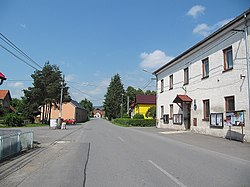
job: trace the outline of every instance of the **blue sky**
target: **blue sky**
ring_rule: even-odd
[[[95,105],[102,105],[103,97],[109,84],[111,77],[119,72],[125,89],[129,86],[145,90],[150,89],[155,90],[155,82],[151,80],[152,75],[141,70],[146,69],[151,72],[159,68],[170,60],[194,45],[229,21],[242,13],[250,7],[250,0],[220,0],[216,1],[194,0],[184,1],[180,0],[75,0],[0,0],[0,32],[26,53],[42,67],[46,61],[59,66],[70,85],[70,93],[73,99],[79,101],[85,98],[89,99]],[[13,98],[18,98],[23,95],[22,90],[33,84],[30,75],[35,71],[2,48],[0,48],[0,70],[8,79],[1,85],[0,89],[9,89]],[[7,44],[0,40],[0,44],[9,49]]]

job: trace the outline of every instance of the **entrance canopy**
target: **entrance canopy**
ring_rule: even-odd
[[[174,98],[173,103],[176,103],[182,110],[183,103],[191,103],[193,101],[189,96],[185,95],[177,95],[175,99]]]

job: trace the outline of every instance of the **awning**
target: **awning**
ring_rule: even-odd
[[[188,102],[192,102],[192,100],[189,96],[185,95],[177,95],[173,102],[174,103],[179,103]]]
[[[193,101],[189,96],[185,95],[177,95],[175,99],[174,98],[173,103],[176,103],[182,110],[183,108],[183,103],[191,103]]]

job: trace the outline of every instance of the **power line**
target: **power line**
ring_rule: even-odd
[[[82,91],[68,83],[68,85],[81,93],[95,99],[95,101],[99,101],[102,100],[102,99],[94,97],[90,95],[85,92]],[[67,80],[66,82],[68,82]]]
[[[38,71],[40,71],[38,69],[27,62],[20,57],[15,54],[11,51],[2,45],[0,43],[0,47],[1,47],[8,52],[23,62],[27,65]]]
[[[19,48],[5,36],[1,33],[0,34],[0,38],[7,44],[15,50],[24,57],[40,68],[42,69],[42,67],[30,57],[24,52]]]

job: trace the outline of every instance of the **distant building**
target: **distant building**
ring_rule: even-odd
[[[147,112],[150,107],[155,106],[156,106],[156,96],[152,95],[136,95],[135,101],[136,102],[132,104],[131,107],[132,112],[131,113],[131,117],[132,117],[136,114],[143,114],[145,119],[148,119],[146,115]]]
[[[249,39],[250,9],[236,18],[209,36],[172,60],[154,72],[157,80],[157,127],[162,128],[169,128],[185,130],[191,130],[195,132],[223,137],[233,136],[232,138],[240,140],[244,137],[244,140],[250,142],[250,134],[249,97],[248,93],[249,87],[248,82],[249,72],[247,72],[246,44],[249,44]],[[241,125],[245,125],[243,135]],[[244,39],[247,33],[247,41]],[[229,126],[232,126],[230,131]]]
[[[11,95],[9,90],[0,90],[0,105],[4,107],[7,111],[12,112],[10,111],[15,111],[15,110],[10,104],[10,103],[12,100]]]
[[[88,120],[88,113],[86,109],[82,107],[79,103],[73,100],[69,101],[71,102],[63,103],[62,106],[62,118],[65,119],[74,119],[77,123],[82,122],[84,122]],[[57,119],[59,116],[59,109],[54,107],[52,107],[51,114],[51,119]],[[41,111],[43,111],[42,109]]]
[[[95,109],[92,111],[92,116],[95,118],[104,118],[105,116],[105,112],[103,107],[101,106],[97,106],[93,108]]]

